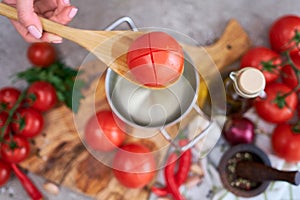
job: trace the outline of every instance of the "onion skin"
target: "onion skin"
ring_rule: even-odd
[[[227,120],[225,124],[222,132],[225,139],[230,145],[244,144],[251,143],[254,141],[255,137],[255,126],[253,122],[247,118],[243,117],[232,117]]]

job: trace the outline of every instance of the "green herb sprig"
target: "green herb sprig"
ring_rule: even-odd
[[[47,67],[32,67],[24,71],[20,72],[16,74],[16,80],[25,80],[30,84],[37,81],[44,81],[48,82],[52,84],[56,90],[57,96],[60,102],[62,102],[74,112],[76,113],[79,109],[80,101],[84,96],[83,96],[81,91],[84,86],[84,81],[75,78],[82,72],[68,66],[60,61],[56,61],[56,62]]]

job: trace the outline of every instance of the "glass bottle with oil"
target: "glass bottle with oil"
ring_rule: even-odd
[[[241,115],[247,111],[252,105],[254,99],[259,96],[264,98],[265,94],[264,90],[266,83],[265,78],[262,72],[255,68],[251,67],[247,67],[236,71],[231,72],[228,77],[224,80],[224,84],[226,95],[226,116],[237,115]]]

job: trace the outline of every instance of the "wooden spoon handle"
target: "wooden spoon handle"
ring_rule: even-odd
[[[300,172],[298,171],[281,171],[271,167],[265,165],[261,163],[248,161],[242,161],[237,164],[236,168],[236,172],[238,176],[251,180],[260,182],[269,181],[285,181],[295,185],[299,185],[300,183]]]
[[[16,9],[10,6],[0,2],[0,15],[2,15],[8,18],[13,20],[17,20],[18,16],[17,18],[17,13]]]

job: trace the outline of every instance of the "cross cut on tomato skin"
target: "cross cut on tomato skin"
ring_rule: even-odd
[[[166,86],[176,81],[181,75],[183,71],[184,65],[183,67],[184,59],[183,52],[182,48],[176,40],[172,37],[166,33],[162,32],[151,32],[141,36],[134,41],[129,48],[127,55],[127,63],[130,71],[138,82],[146,86],[155,87],[161,87]]]

